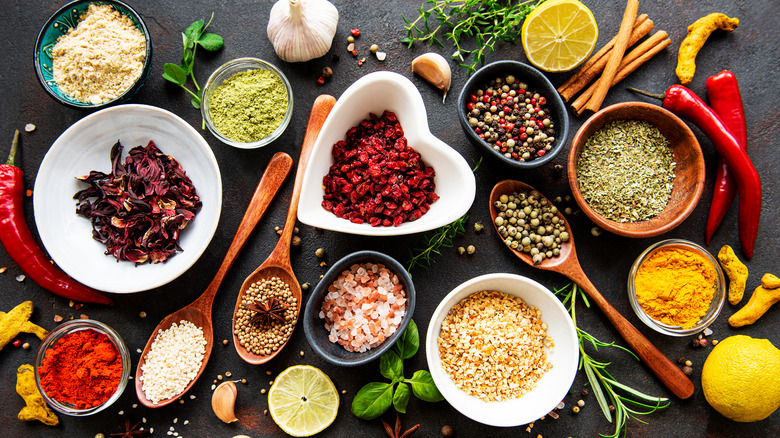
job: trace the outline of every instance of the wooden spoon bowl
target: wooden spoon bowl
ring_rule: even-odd
[[[238,312],[248,290],[252,284],[276,277],[288,285],[293,297],[297,299],[296,308],[296,315],[299,320],[302,301],[302,294],[300,285],[292,269],[290,258],[290,248],[293,231],[297,217],[297,210],[301,189],[303,177],[317,136],[328,115],[337,101],[334,97],[327,95],[321,95],[314,101],[303,142],[291,200],[283,230],[278,242],[270,255],[254,272],[247,277],[242,285],[237,298],[233,316],[232,330],[233,336],[233,343],[239,356],[248,363],[256,365],[266,363],[277,355],[284,347],[290,339],[292,331],[281,346],[268,355],[258,355],[246,349],[240,342],[236,334],[236,325]]]
[[[557,272],[566,276],[579,285],[592,301],[594,301],[633,350],[668,389],[681,399],[689,398],[694,392],[694,385],[687,376],[624,317],[606,300],[590,281],[582,269],[577,257],[573,236],[569,223],[559,210],[557,216],[562,220],[570,237],[568,242],[563,243],[559,257],[546,258],[538,264],[534,264],[532,257],[524,252],[510,249],[519,258],[535,268]],[[491,219],[498,234],[498,229],[495,225],[495,219],[498,215],[498,211],[495,206],[495,202],[503,194],[510,195],[515,192],[536,191],[529,185],[515,180],[505,180],[496,184],[492,190],[489,198]],[[537,191],[540,197],[546,199],[543,195]],[[549,205],[554,205],[548,200]]]
[[[155,328],[142,353],[137,366],[135,377],[136,394],[140,402],[147,407],[153,408],[167,405],[178,399],[192,387],[204,371],[213,347],[213,334],[212,307],[215,296],[226,274],[230,268],[254,229],[262,217],[292,168],[292,159],[287,153],[279,152],[272,157],[255,191],[245,214],[222,262],[214,278],[200,297],[185,307],[165,317]],[[189,321],[202,329],[206,344],[204,357],[197,374],[189,383],[182,392],[173,397],[155,402],[148,399],[143,388],[143,367],[152,344],[160,331],[169,329],[173,324],[184,320]]]

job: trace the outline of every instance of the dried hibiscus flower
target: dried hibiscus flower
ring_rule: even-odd
[[[106,254],[111,254],[118,259],[142,264],[148,261],[155,263],[163,262],[181,249],[177,243],[180,233],[201,208],[202,204],[190,179],[174,158],[161,152],[151,140],[146,147],[140,145],[130,150],[122,164],[121,157],[123,147],[118,140],[110,151],[111,173],[107,174],[99,171],[91,171],[88,176],[75,177],[91,186],[73,195],[78,201],[76,213],[90,220],[93,228],[92,237],[106,245]]]

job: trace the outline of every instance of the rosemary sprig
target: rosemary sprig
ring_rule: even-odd
[[[407,270],[409,273],[414,266],[421,265],[428,268],[433,261],[432,255],[436,254],[441,254],[441,248],[452,248],[454,238],[465,234],[465,225],[469,215],[466,213],[454,222],[439,228],[434,235],[426,239],[425,244],[425,248],[420,248],[410,251],[412,257],[407,266]],[[482,162],[483,156],[472,166],[472,172],[476,173]]]
[[[582,298],[586,307],[590,307],[587,297],[576,284],[572,283],[555,291],[556,295],[563,296],[562,301],[565,306],[568,302],[568,308],[577,331],[580,354],[579,369],[584,369],[590,385],[601,409],[608,421],[612,423],[613,419],[610,405],[614,407],[614,416],[615,432],[610,435],[599,434],[605,438],[616,438],[621,435],[626,436],[627,432],[627,421],[630,417],[646,424],[638,415],[647,415],[670,405],[669,399],[647,395],[617,381],[606,369],[610,363],[597,361],[585,351],[585,344],[590,343],[597,352],[599,347],[613,347],[625,351],[638,360],[637,356],[629,350],[613,342],[607,343],[601,341],[579,328],[576,320],[575,305],[578,295]]]
[[[494,51],[497,43],[502,41],[514,44],[521,32],[521,24],[526,16],[545,0],[524,0],[517,2],[502,0],[426,0],[418,9],[418,16],[413,22],[401,15],[406,24],[407,37],[401,41],[410,47],[417,41],[444,47],[440,37],[451,41],[455,51],[451,57],[461,62],[461,66],[467,69],[469,74],[485,63],[485,57]],[[473,37],[476,48],[472,50],[465,48],[462,44]],[[471,56],[471,64],[465,61]]]

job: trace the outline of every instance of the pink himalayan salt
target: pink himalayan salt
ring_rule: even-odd
[[[397,276],[381,264],[364,263],[352,265],[349,270],[345,270],[328,288],[319,317],[325,320],[325,327],[329,332],[329,341],[342,345],[347,350],[353,352],[364,352],[380,345],[397,330],[405,314],[406,304],[405,292]]]

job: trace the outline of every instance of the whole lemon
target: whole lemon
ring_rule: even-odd
[[[780,367],[780,352],[768,339],[755,339],[741,334],[727,338],[718,343],[709,354],[702,369],[702,389],[707,402],[716,410],[729,419],[740,422],[752,422],[762,420],[774,412],[780,405],[780,375],[777,371]]]

